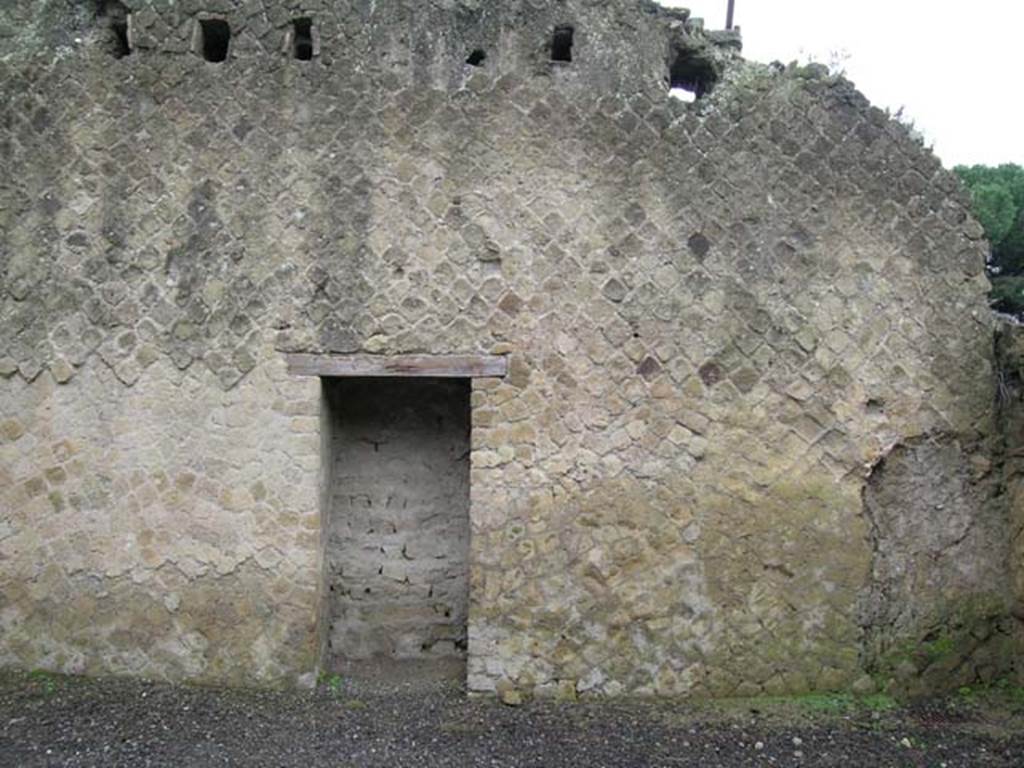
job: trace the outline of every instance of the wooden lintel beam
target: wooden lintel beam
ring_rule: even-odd
[[[507,357],[494,355],[452,355],[448,356],[416,355],[382,356],[368,355],[322,355],[296,353],[285,355],[289,373],[300,376],[337,377],[427,377],[450,378],[505,377],[507,370]]]

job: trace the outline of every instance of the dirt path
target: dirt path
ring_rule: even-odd
[[[437,680],[423,685],[330,678],[314,692],[229,691],[127,681],[93,681],[36,674],[0,676],[0,766],[133,766],[374,766],[430,768],[437,766],[581,766],[585,768],[661,766],[917,766],[938,767],[1024,766],[1024,703],[1011,696],[936,701],[908,708],[889,709],[890,703],[878,700],[858,704],[838,696],[709,705],[632,702],[565,703],[533,702],[513,709],[491,700],[466,699],[456,684]]]

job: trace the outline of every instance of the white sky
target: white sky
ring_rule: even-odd
[[[763,62],[813,59],[828,64],[839,54],[847,77],[876,105],[894,112],[901,107],[946,166],[1013,162],[1024,165],[1024,66],[1024,0],[973,0],[968,4],[934,0],[736,0],[735,23],[742,28],[745,58]],[[690,8],[692,16],[704,18],[706,29],[724,29],[727,0],[660,0],[663,6]]]

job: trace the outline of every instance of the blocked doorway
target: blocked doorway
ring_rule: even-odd
[[[466,378],[407,378],[355,377],[322,379],[326,414],[324,523],[326,584],[325,617],[327,666],[337,668],[351,662],[401,660],[438,663],[449,670],[466,656],[468,597],[470,436],[470,380]]]

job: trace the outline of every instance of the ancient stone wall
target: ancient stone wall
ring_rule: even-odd
[[[262,3],[257,0],[15,3],[0,9],[0,277],[0,663],[239,682],[280,682],[313,672],[325,640],[325,404],[315,381],[288,378],[283,354],[506,353],[510,375],[472,383],[469,689],[584,694],[747,694],[961,680],[935,671],[967,658],[972,676],[1005,675],[1012,661],[988,641],[1020,642],[1020,620],[1011,611],[1009,512],[986,468],[1003,444],[995,416],[993,348],[981,234],[951,173],[848,83],[817,68],[767,68],[739,60],[735,35],[716,34],[643,0]],[[207,61],[201,22],[218,17],[231,29],[222,63]],[[298,57],[296,20],[310,18],[311,58]],[[693,105],[669,97],[673,83],[702,93]],[[888,652],[938,641],[944,654]],[[572,26],[571,62],[554,39]],[[966,623],[959,607],[985,605]]]
[[[6,380],[0,406],[0,563],[0,664],[77,673],[129,673],[148,677],[224,681],[293,679],[292,670],[310,671],[316,663],[317,525],[318,438],[316,428],[319,388],[314,381],[289,379],[282,362],[272,360],[227,393],[202,371],[180,371],[167,361],[154,362],[151,374],[127,389],[107,366],[82,365],[72,385],[61,385],[48,373],[27,382],[16,376]]]

